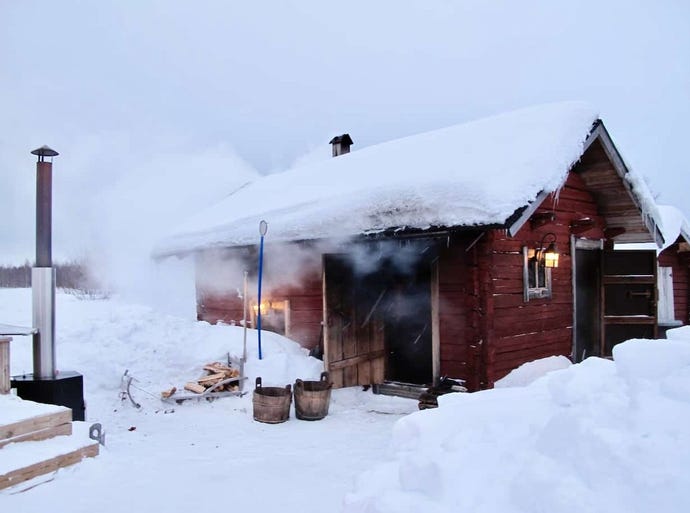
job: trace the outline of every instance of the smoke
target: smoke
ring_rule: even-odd
[[[266,294],[283,293],[291,289],[299,290],[307,283],[322,280],[324,254],[344,258],[351,267],[357,279],[383,272],[405,279],[416,273],[421,262],[430,262],[435,255],[434,242],[429,240],[402,240],[368,241],[352,238],[293,243],[265,243],[263,267],[262,289]],[[241,295],[244,273],[248,273],[250,290],[254,293],[257,286],[258,262],[258,246],[247,248],[236,248],[209,250],[200,253],[197,262],[197,282],[201,289],[214,295]]]
[[[353,265],[356,275],[367,275],[379,271],[382,267],[397,274],[404,275],[412,274],[421,260],[428,258],[433,252],[434,243],[428,240],[420,239],[411,240],[407,239],[399,239],[395,240],[383,240],[353,245],[349,253],[349,257]]]
[[[66,239],[71,252],[69,258],[87,262],[91,273],[101,286],[130,300],[152,305],[171,313],[193,316],[195,311],[194,261],[191,256],[183,258],[173,257],[161,262],[154,262],[150,255],[153,245],[188,217],[225,196],[240,185],[256,178],[258,174],[227,145],[193,149],[182,140],[162,140],[156,136],[148,138],[148,150],[128,151],[129,137],[110,138],[111,144],[104,148],[103,137],[93,141],[99,152],[80,149],[79,160],[73,159],[69,167],[71,180],[62,182],[62,189],[54,191],[62,205],[59,222],[63,244]],[[110,160],[105,156],[112,152],[120,157]]]

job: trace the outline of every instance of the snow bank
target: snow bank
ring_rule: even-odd
[[[527,386],[497,389],[473,394],[451,394],[439,398],[440,408],[415,413],[398,421],[394,429],[395,458],[361,475],[354,491],[345,498],[346,513],[472,511],[476,513],[589,512],[683,512],[690,503],[690,431],[690,333],[681,338],[666,341],[635,340],[616,346],[613,361],[591,357],[580,364],[546,374]]]
[[[116,299],[92,301],[57,293],[57,360],[60,368],[77,370],[84,375],[87,421],[101,423],[107,435],[98,457],[25,484],[32,489],[22,493],[23,485],[0,491],[1,511],[28,512],[44,511],[47,505],[68,505],[70,513],[120,513],[124,511],[197,511],[214,499],[233,511],[274,511],[315,513],[336,508],[353,483],[353,477],[387,457],[391,428],[396,419],[417,409],[417,401],[376,395],[357,387],[333,390],[328,417],[318,422],[296,421],[293,408],[290,421],[272,426],[252,420],[252,394],[213,401],[189,401],[181,405],[161,403],[158,393],[173,384],[180,385],[202,373],[201,364],[241,351],[241,329],[175,319],[145,307],[130,305]],[[264,360],[256,360],[256,341],[250,330],[248,371],[252,378],[260,373],[266,384],[284,385],[298,378],[317,378],[323,363],[309,357],[294,342],[267,332],[262,336]],[[31,291],[0,289],[0,320],[17,324],[31,324]],[[15,373],[31,368],[31,340],[15,336],[11,348],[11,363]],[[120,376],[127,368],[136,379],[132,390],[141,408],[119,398]],[[0,425],[18,400],[12,396],[0,401]],[[3,467],[12,459],[7,447],[0,450]],[[269,488],[272,493],[256,493]]]
[[[259,221],[263,219],[269,223],[270,239],[274,241],[327,238],[352,235],[391,228],[501,224],[518,209],[532,202],[541,191],[551,192],[560,187],[569,169],[581,156],[584,143],[598,114],[588,105],[576,101],[538,106],[376,145],[335,158],[309,164],[257,180],[192,218],[159,244],[155,251],[160,255],[208,247],[257,243]]]
[[[86,397],[93,396],[95,401],[105,396],[101,392],[111,392],[113,400],[117,398],[121,378],[126,369],[136,379],[135,385],[154,394],[153,400],[159,405],[158,393],[175,385],[179,388],[187,382],[204,375],[203,365],[212,361],[225,361],[227,355],[241,357],[243,348],[243,329],[236,326],[219,326],[163,314],[147,306],[129,304],[114,298],[107,300],[84,300],[68,294],[58,293],[56,311],[56,355],[58,370],[74,370],[84,373],[91,370],[85,378]],[[293,383],[296,378],[318,379],[324,363],[308,356],[308,352],[293,341],[271,332],[262,332],[263,359],[258,361],[257,330],[247,330],[248,360],[245,371],[248,376],[248,389],[252,390],[255,377],[261,375],[266,386]],[[20,325],[30,325],[31,289],[2,290],[4,311],[0,312],[3,320]],[[12,374],[32,372],[31,342],[28,337],[14,337],[11,348]],[[137,391],[137,400],[148,398],[145,393]],[[90,405],[87,409],[94,413],[101,405]],[[14,312],[9,305],[16,305]]]
[[[539,378],[552,371],[568,368],[572,363],[566,356],[552,356],[549,357],[525,363],[494,384],[494,388],[500,388],[522,386],[527,386]]]

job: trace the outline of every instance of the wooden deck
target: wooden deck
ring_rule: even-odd
[[[73,422],[71,409],[46,405],[47,413],[37,413],[36,409],[31,409],[32,415],[22,419],[12,418],[10,422],[0,425],[0,490],[14,486],[37,477],[77,463],[87,457],[93,457],[99,454],[99,444],[90,439],[88,425],[82,422]]]

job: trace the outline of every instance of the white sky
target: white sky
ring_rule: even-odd
[[[690,155],[686,149],[690,126],[690,3],[686,1],[643,2],[591,0],[563,2],[524,0],[410,2],[357,0],[336,4],[314,0],[234,2],[28,1],[0,3],[0,208],[0,261],[33,259],[34,159],[28,152],[45,143],[62,153],[55,161],[54,255],[59,258],[78,257],[96,246],[127,245],[127,237],[111,235],[112,217],[124,220],[118,232],[143,228],[131,220],[180,205],[164,222],[178,222],[199,205],[222,196],[234,181],[244,182],[252,168],[264,173],[281,170],[318,147],[327,156],[329,137],[348,131],[356,142],[353,149],[533,104],[565,100],[584,100],[597,107],[629,165],[646,177],[660,202],[676,205],[690,217]],[[123,191],[122,183],[137,183],[137,176],[147,177],[134,197],[101,198]],[[143,223],[153,236],[163,221]],[[189,179],[203,169],[203,186]],[[112,211],[120,207],[129,213],[121,217]],[[214,184],[213,169],[223,174]],[[183,201],[189,193],[196,201]]]

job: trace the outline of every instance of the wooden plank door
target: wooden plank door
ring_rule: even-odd
[[[363,294],[359,280],[346,255],[324,255],[324,364],[331,377],[335,387],[366,385],[383,382],[385,361],[383,322],[374,305],[367,300],[367,294]]]
[[[623,251],[602,251],[602,283],[601,292],[602,296],[601,349],[601,356],[611,356],[613,347],[619,343],[632,338],[657,338],[657,259],[655,250],[645,250]]]

